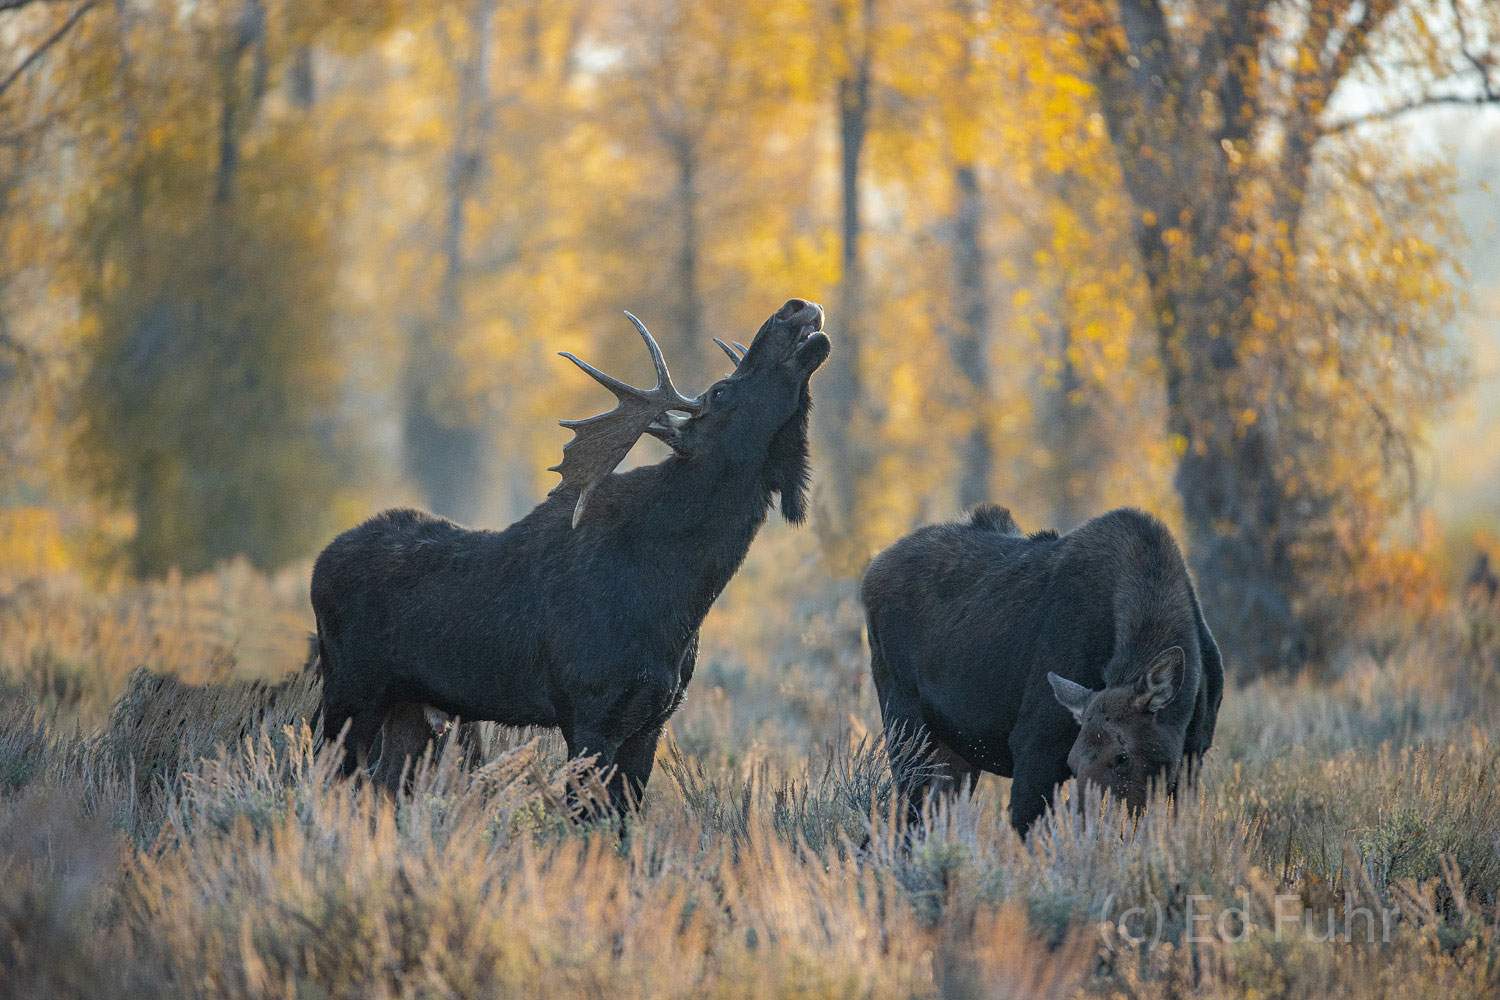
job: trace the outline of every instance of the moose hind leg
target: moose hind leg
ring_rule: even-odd
[[[367,706],[354,713],[348,727],[345,737],[345,754],[341,772],[345,777],[350,776],[367,765],[372,755],[372,750],[384,720],[384,710],[371,706]]]
[[[375,782],[394,794],[403,790],[404,785],[409,786],[412,771],[431,742],[432,730],[422,704],[403,702],[391,707],[385,717],[380,736],[380,748],[371,774]]]
[[[921,774],[920,786],[913,784],[908,802],[909,816],[914,822],[921,823],[925,806],[941,799],[961,794],[972,795],[983,769],[974,766],[945,743],[934,740],[929,745],[925,755],[912,763]]]
[[[887,753],[896,787],[907,800],[907,822],[914,827],[922,824],[923,809],[929,793],[938,778],[943,776],[942,768],[932,759],[935,746],[930,732],[922,722],[903,715],[891,715],[885,721]]]
[[[972,794],[983,770],[974,766],[945,743],[935,740],[930,757],[931,777],[929,789],[931,795]]]

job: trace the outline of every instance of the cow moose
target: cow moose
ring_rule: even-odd
[[[809,476],[809,380],[832,350],[820,305],[792,298],[763,324],[748,348],[716,341],[735,363],[734,371],[694,398],[675,389],[660,349],[644,325],[630,315],[654,362],[657,385],[638,390],[565,352],[567,358],[616,395],[613,411],[562,424],[575,432],[556,467],[562,480],[542,503],[504,531],[473,530],[416,510],[389,510],[336,537],[315,561],[311,582],[325,737],[346,733],[344,771],[351,774],[370,759],[372,745],[388,715],[400,730],[386,738],[408,744],[409,731],[427,736],[426,715],[560,728],[570,757],[591,755],[601,770],[611,769],[610,804],[617,812],[642,793],[652,769],[659,733],[683,696],[694,669],[700,623],[745,556],[776,495],[785,520],[798,525],[805,519]],[[654,465],[613,472],[643,433],[667,443],[672,454]]]
[[[1204,619],[1183,558],[1169,531],[1153,517],[1130,508],[1111,511],[1060,537],[1054,530],[1025,535],[1006,509],[988,505],[977,508],[966,522],[923,526],[874,558],[861,580],[872,664],[888,745],[925,741],[927,766],[903,767],[899,751],[891,756],[917,822],[926,794],[971,787],[982,770],[1013,778],[1010,807],[1012,825],[1024,836],[1070,774],[1142,808],[1153,778],[1174,789],[1185,765],[1190,769],[1211,745],[1222,690],[1224,672],[1218,647]]]

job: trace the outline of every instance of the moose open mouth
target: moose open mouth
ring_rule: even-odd
[[[824,325],[824,312],[821,307],[811,303],[808,308],[815,311],[813,316],[802,324],[799,330],[797,341],[799,345],[803,344],[811,338],[814,333],[822,332]]]
[[[822,306],[802,299],[791,299],[766,321],[748,348],[736,341],[731,344],[715,337],[715,342],[736,365],[735,376],[740,377],[767,365],[792,365],[798,377],[806,377],[826,360],[831,350],[831,342],[823,331],[825,315]]]
[[[810,352],[815,358],[810,368],[815,368],[822,363],[831,347],[829,339],[823,331],[825,316],[823,308],[815,303],[808,303],[787,319],[788,325],[797,331],[792,344],[791,357],[800,362],[804,360],[804,355]]]
[[[652,389],[640,389],[614,378],[567,352],[560,353],[613,393],[619,402],[613,410],[580,420],[559,421],[574,432],[574,437],[564,448],[564,460],[550,470],[559,472],[562,480],[552,493],[572,484],[580,488],[572,523],[577,528],[594,488],[613,472],[640,436],[647,433],[676,448],[688,425],[708,411],[710,394],[685,397],[673,385],[660,347],[640,320],[626,312],[650,352],[658,381]],[[715,337],[715,341],[737,365],[731,380],[791,378],[801,382],[804,394],[808,377],[828,358],[832,345],[822,330],[825,316],[821,306],[803,299],[790,299],[766,321],[748,349],[737,343],[732,347]]]

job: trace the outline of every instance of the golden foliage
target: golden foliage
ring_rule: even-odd
[[[6,503],[73,510],[101,499],[135,524],[127,550],[140,570],[199,569],[238,551],[271,566],[311,553],[333,530],[395,501],[457,506],[455,498],[423,496],[403,424],[414,408],[480,437],[475,515],[504,524],[549,489],[562,433],[552,421],[589,410],[596,400],[553,354],[573,349],[627,375],[641,363],[617,314],[629,307],[656,330],[690,392],[722,370],[709,338],[743,339],[790,294],[825,302],[836,351],[858,352],[859,400],[849,427],[822,426],[815,469],[859,455],[853,530],[829,570],[847,576],[893,537],[983,495],[1008,502],[1029,525],[1069,525],[1116,504],[1149,507],[1205,553],[1255,516],[1185,517],[1181,499],[1215,492],[1179,474],[1255,439],[1269,441],[1279,513],[1240,548],[1273,554],[1304,616],[1346,622],[1394,567],[1371,554],[1407,544],[1423,435],[1463,374],[1448,339],[1462,289],[1449,175],[1401,152],[1394,133],[1338,120],[1341,80],[1388,93],[1391,52],[1419,84],[1435,81],[1456,38],[1438,0],[1372,6],[1369,37],[1350,31],[1351,64],[1329,63],[1347,4],[1330,0],[1262,22],[1263,60],[1218,51],[1223,19],[1190,3],[1169,26],[1182,79],[1246,66],[1244,106],[1224,107],[1219,81],[1121,132],[1111,102],[1113,73],[1130,67],[1112,5],[1083,0],[792,0],[755,4],[661,0],[450,0],[429,4],[134,0],[96,7],[3,97],[0,120],[36,141],[0,147],[0,313],[28,356],[4,399]],[[863,63],[870,73],[870,107],[854,195],[863,229],[853,253],[865,272],[858,345],[840,339],[844,268],[839,85]],[[143,330],[167,298],[179,308],[177,349],[156,351]],[[1146,204],[1132,178],[1152,163],[1174,178],[1172,205]],[[43,39],[60,14],[28,9],[11,21],[22,41]],[[1475,46],[1494,14],[1462,7]],[[1221,379],[1210,349],[1218,330],[1232,357]],[[987,455],[978,489],[966,483],[980,438]],[[144,357],[171,375],[150,387]],[[818,516],[825,540],[846,529]],[[837,508],[823,485],[814,510]]]

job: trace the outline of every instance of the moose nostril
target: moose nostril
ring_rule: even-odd
[[[809,303],[806,299],[794,298],[786,302],[777,313],[778,318],[784,320],[789,320],[803,310],[808,307]]]

